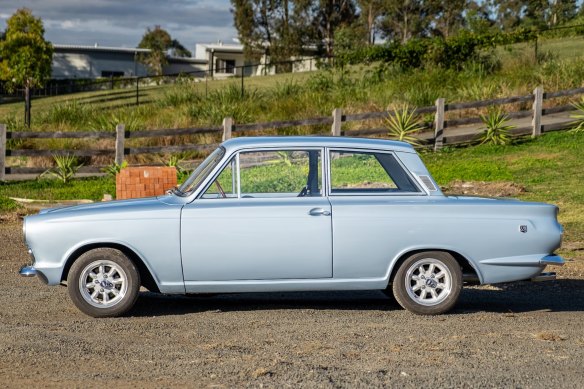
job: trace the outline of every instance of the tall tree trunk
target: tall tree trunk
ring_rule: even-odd
[[[368,42],[370,45],[374,44],[374,19],[373,14],[372,3],[370,3],[368,8]]]
[[[24,122],[25,120],[25,125],[30,128],[31,118],[31,109],[30,88],[30,82],[27,80],[25,84],[25,115]]]

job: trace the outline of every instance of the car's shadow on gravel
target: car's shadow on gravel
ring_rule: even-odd
[[[293,292],[259,293],[177,296],[169,296],[146,292],[142,292],[130,316],[151,316],[181,315],[202,312],[219,312],[292,309],[393,311],[402,309],[393,298],[389,298],[379,291],[344,291],[340,292]],[[493,287],[465,287],[452,314],[466,314],[478,312],[520,313],[546,310],[556,312],[564,311],[573,312],[584,311],[584,280],[563,279],[558,281],[539,283],[521,282],[510,284],[497,285]]]

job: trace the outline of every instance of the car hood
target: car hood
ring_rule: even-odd
[[[51,208],[46,208],[39,211],[39,214],[53,214],[74,213],[86,211],[113,211],[137,207],[143,207],[151,205],[156,205],[162,203],[173,205],[177,202],[173,201],[175,196],[170,197],[168,196],[161,196],[159,197],[151,197],[135,199],[119,200],[92,203],[70,206]]]

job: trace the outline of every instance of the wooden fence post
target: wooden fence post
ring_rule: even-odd
[[[224,141],[232,138],[233,120],[233,118],[229,117],[227,117],[223,119],[223,133],[222,140]]]
[[[543,93],[543,87],[539,86],[534,91],[533,115],[532,124],[533,129],[532,133],[532,137],[540,136],[542,127],[541,123],[542,117]]]
[[[4,181],[5,179],[5,166],[6,146],[6,142],[7,138],[6,131],[6,125],[4,124],[0,124],[0,181]]]
[[[342,113],[342,108],[335,108],[332,113],[333,121],[333,123],[331,129],[332,136],[341,136]]]
[[[115,155],[115,163],[120,165],[124,162],[125,132],[125,124],[118,124],[116,127],[116,132]]]
[[[435,118],[435,130],[434,147],[434,151],[440,150],[443,146],[444,119],[445,117],[445,98],[438,98],[435,102],[436,109]]]

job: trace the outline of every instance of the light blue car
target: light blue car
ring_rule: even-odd
[[[289,291],[381,290],[394,296],[401,306],[417,314],[440,314],[454,307],[464,283],[490,284],[522,280],[555,280],[555,273],[541,273],[547,265],[563,265],[563,259],[553,253],[561,244],[563,230],[557,219],[557,206],[511,200],[444,196],[414,149],[406,143],[385,140],[336,137],[256,137],[227,140],[203,161],[182,185],[159,197],[48,209],[24,219],[24,234],[33,263],[20,269],[23,276],[37,276],[48,285],[66,284],[73,303],[83,312],[94,317],[118,316],[133,308],[141,286],[163,294],[192,294]]]

